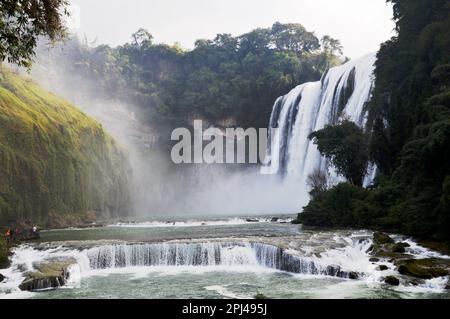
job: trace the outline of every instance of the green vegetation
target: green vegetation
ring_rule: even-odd
[[[354,123],[346,120],[335,126],[328,125],[324,129],[311,133],[309,137],[317,146],[320,153],[329,160],[336,167],[337,171],[345,177],[349,181],[355,185],[362,186],[363,180],[367,170],[368,153],[366,139],[362,130]]]
[[[306,224],[379,228],[433,240],[450,241],[450,44],[450,0],[426,1],[389,0],[393,5],[398,34],[383,45],[378,55],[375,74],[376,80],[373,98],[369,106],[368,130],[371,134],[368,156],[377,164],[379,171],[376,188],[369,191],[345,184],[338,186],[315,197],[305,209],[305,215],[300,214],[300,218]],[[355,164],[360,161],[357,155]]]
[[[0,75],[0,224],[7,225],[29,221],[45,226],[60,226],[93,220],[97,216],[112,216],[127,213],[129,202],[127,157],[111,138],[105,133],[100,124],[85,115],[67,102],[45,91],[30,80],[19,76],[1,67]]]
[[[0,238],[0,269],[6,268],[8,267],[9,259],[8,261],[9,255],[9,249],[8,249],[6,241],[1,237]],[[1,278],[0,280],[1,282]]]
[[[364,208],[368,191],[349,183],[341,183],[335,187],[314,196],[310,203],[306,206],[298,218],[297,223],[301,223],[305,225],[309,225],[329,227],[366,227],[371,225],[373,219]]]
[[[219,34],[212,40],[197,40],[194,50],[184,50],[178,45],[154,44],[152,35],[141,29],[133,35],[132,42],[115,48],[103,45],[94,47],[80,43],[75,38],[65,44],[64,50],[54,50],[50,53],[43,50],[40,55],[42,64],[48,65],[57,64],[63,66],[65,80],[83,84],[96,83],[94,94],[110,99],[126,100],[142,107],[147,120],[153,124],[164,124],[171,127],[190,124],[193,118],[199,118],[219,125],[225,121],[244,127],[266,127],[275,99],[284,94],[300,83],[316,80],[331,66],[341,63],[341,44],[327,35],[320,40],[300,24],[287,24],[275,23],[271,28],[257,29],[237,37],[226,34]]]
[[[64,24],[64,17],[68,15],[66,8],[68,4],[67,0],[54,0],[50,1],[46,0],[2,0],[0,4],[0,62],[8,59],[8,62],[17,64],[21,66],[30,67],[37,41],[39,37],[45,36],[52,42],[63,39],[66,35]]]

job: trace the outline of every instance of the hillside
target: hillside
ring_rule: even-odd
[[[127,213],[129,206],[128,176],[130,172],[127,164],[127,156],[105,131],[99,123],[87,116],[67,102],[45,91],[29,79],[14,74],[0,66],[0,225],[6,225],[16,222],[31,222],[50,227],[68,225],[93,220],[100,217],[111,217]]]

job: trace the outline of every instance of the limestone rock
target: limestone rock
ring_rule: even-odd
[[[77,262],[74,258],[56,258],[54,259],[50,259],[34,265],[35,270],[30,272],[26,273],[24,281],[19,285],[19,289],[27,291],[37,291],[47,289],[58,288],[65,285],[67,280],[69,276],[68,268]]]

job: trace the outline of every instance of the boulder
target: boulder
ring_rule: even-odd
[[[428,258],[424,259],[413,259],[403,260],[396,263],[397,269],[400,274],[422,279],[429,279],[449,275],[450,271],[450,260],[435,258]]]
[[[24,281],[19,285],[20,290],[31,291],[38,291],[46,289],[51,289],[58,288],[65,285],[68,278],[70,274],[68,270],[70,266],[76,263],[76,260],[73,258],[57,258],[51,259],[33,265],[35,269],[34,271],[26,272]]]
[[[349,272],[348,277],[350,279],[355,280],[359,278],[359,277],[358,273],[351,271],[353,272]]]
[[[399,242],[401,243],[396,243],[392,248],[392,252],[397,253],[405,253],[406,250],[405,249],[406,247],[410,247],[411,246],[407,243]]]
[[[377,270],[382,271],[388,270],[389,269],[388,266],[384,265],[379,265],[377,268]]]
[[[2,282],[5,278],[1,273],[0,276],[0,282]]]
[[[391,237],[384,233],[380,232],[375,232],[373,235],[374,244],[379,245],[389,244],[393,244],[394,242],[394,241]]]
[[[379,262],[380,260],[380,259],[376,257],[372,257],[368,260],[371,262]]]
[[[399,279],[393,276],[388,276],[384,278],[384,282],[390,285],[395,286],[399,286],[400,283]]]

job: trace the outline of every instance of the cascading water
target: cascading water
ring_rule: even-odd
[[[164,243],[160,244],[111,245],[95,247],[84,251],[89,260],[90,269],[106,269],[132,267],[171,266],[200,266],[204,267],[215,266],[240,267],[262,267],[296,273],[347,277],[348,273],[342,271],[338,265],[324,264],[319,260],[309,257],[300,257],[292,255],[280,248],[270,245],[258,243],[245,243],[241,244],[233,243]]]
[[[322,77],[321,81],[302,84],[298,86],[285,96],[278,98],[274,105],[270,121],[268,146],[267,153],[268,165],[262,168],[262,174],[279,174],[286,180],[299,185],[302,199],[302,204],[306,204],[308,197],[307,177],[316,169],[327,170],[328,166],[327,162],[319,153],[316,146],[308,138],[309,134],[322,128],[329,124],[336,124],[342,119],[349,119],[361,127],[365,127],[367,113],[364,107],[370,98],[374,80],[373,76],[374,64],[376,60],[376,54],[372,53],[360,58],[352,60],[340,66],[332,68]],[[374,168],[370,167],[365,183],[368,184],[373,177]],[[332,170],[331,174],[336,177],[336,173]]]

